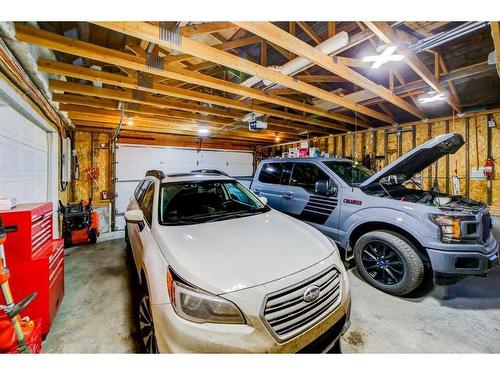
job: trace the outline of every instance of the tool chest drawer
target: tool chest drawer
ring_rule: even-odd
[[[3,220],[4,226],[9,227],[15,227],[15,231],[9,233],[8,240],[5,244],[6,258],[12,261],[30,260],[52,240],[53,236],[53,206],[51,202],[45,203],[21,204],[10,210],[0,211],[0,215]]]
[[[36,291],[38,294],[36,298],[26,309],[23,313],[34,319],[40,319],[42,335],[45,336],[49,331],[52,323],[64,297],[64,239],[53,239],[53,218],[52,203],[48,203],[28,204],[22,204],[11,210],[5,211],[0,211],[4,226],[12,227],[13,231],[9,232],[4,246],[8,266],[11,272],[10,283],[14,300],[19,300]],[[4,302],[0,297],[0,304]]]

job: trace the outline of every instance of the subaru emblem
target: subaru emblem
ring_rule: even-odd
[[[312,285],[305,289],[304,293],[303,294],[303,300],[308,303],[311,302],[312,302],[318,298],[320,294],[320,288],[316,285]]]

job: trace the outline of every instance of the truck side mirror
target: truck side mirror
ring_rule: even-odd
[[[319,195],[325,195],[327,196],[336,194],[337,190],[336,186],[332,185],[330,180],[318,180],[315,184],[315,193]]]

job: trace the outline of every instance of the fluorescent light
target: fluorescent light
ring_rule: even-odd
[[[373,62],[371,68],[376,69],[385,64],[392,61],[401,61],[405,56],[400,54],[395,54],[397,47],[392,45],[384,45],[377,48],[377,52],[382,52],[378,55],[365,56],[363,59],[364,62]]]
[[[424,96],[419,98],[418,100],[423,104],[425,104],[437,101],[441,101],[445,100],[445,96],[444,93],[434,92],[436,91],[432,91],[427,93],[428,96],[426,97]]]

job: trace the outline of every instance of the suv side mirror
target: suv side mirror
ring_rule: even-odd
[[[125,219],[127,223],[140,223],[144,221],[144,216],[142,210],[132,210],[125,212]]]
[[[315,193],[319,195],[335,195],[337,191],[337,190],[336,186],[332,185],[330,180],[317,180],[315,184]]]
[[[267,197],[261,196],[258,197],[262,204],[267,205],[268,201]]]

